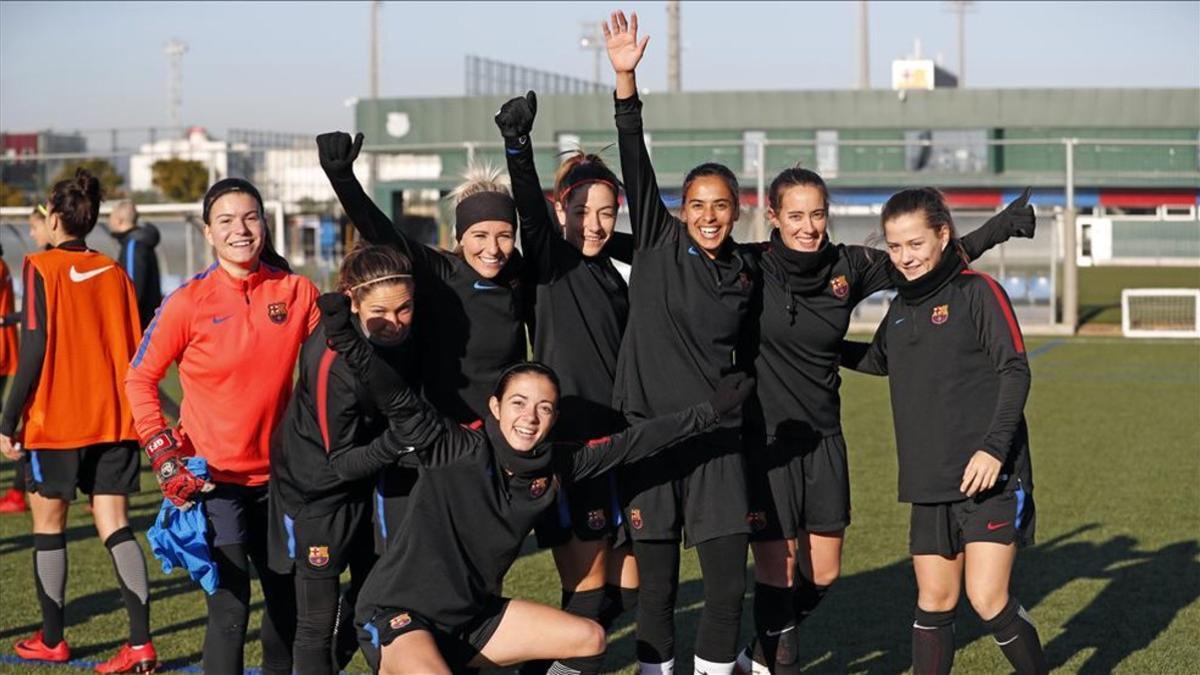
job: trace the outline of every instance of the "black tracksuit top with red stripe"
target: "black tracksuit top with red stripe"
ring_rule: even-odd
[[[621,414],[611,406],[619,350],[629,311],[628,287],[608,254],[627,261],[632,252],[632,239],[628,234],[614,233],[602,253],[588,258],[561,236],[557,221],[550,213],[536,173],[531,143],[522,143],[515,139],[506,142],[507,164],[520,219],[522,252],[529,281],[537,286],[533,330],[533,357],[554,369],[560,380],[560,409],[554,432],[557,438],[571,440],[595,438],[625,427]]]
[[[615,114],[624,185],[629,205],[635,245],[630,283],[630,317],[620,350],[614,392],[614,405],[632,419],[651,417],[681,410],[709,396],[723,376],[735,370],[748,370],[743,327],[749,316],[761,246],[737,244],[728,238],[716,259],[711,259],[691,240],[685,224],[666,210],[644,140],[640,101],[635,97],[615,100]],[[731,414],[722,419],[722,429],[741,428],[741,414]]]
[[[761,442],[765,437],[813,440],[841,433],[838,363],[842,344],[855,308],[868,295],[894,286],[889,272],[894,269],[886,251],[856,245],[826,244],[819,252],[805,253],[787,249],[775,229],[761,257],[762,283],[753,308],[755,336],[746,342],[756,351],[754,365],[758,388],[747,402],[744,429],[749,442]],[[1010,237],[1006,225],[989,223],[962,238],[963,249],[971,260]]]
[[[906,503],[939,503],[965,500],[959,489],[966,464],[977,450],[984,450],[1002,462],[1008,485],[1021,481],[1025,489],[1033,489],[1028,431],[1023,411],[1031,380],[1023,339],[1007,294],[992,277],[967,269],[960,257],[949,248],[942,264],[912,284],[898,283],[899,292],[869,346],[847,342],[844,364],[862,372],[888,375],[899,460],[899,500]]]
[[[368,392],[356,378],[342,356],[326,348],[324,326],[318,326],[302,346],[299,359],[299,379],[284,416],[272,439],[270,486],[279,494],[286,509],[294,517],[303,509],[310,515],[321,515],[346,503],[369,499],[379,468],[394,464],[398,445],[387,435],[388,421],[380,414]],[[375,347],[377,353],[401,373],[412,373],[411,352],[407,343],[391,347]],[[415,468],[396,467],[388,470],[416,474]]]
[[[486,403],[502,371],[511,364],[525,359],[527,352],[526,322],[529,317],[531,299],[521,277],[522,259],[516,250],[496,279],[485,279],[458,255],[413,242],[370,200],[352,173],[347,176],[327,175],[339,201],[360,234],[371,244],[394,246],[406,254],[412,262],[416,289],[414,339],[420,351],[420,379],[423,395],[442,413],[461,423],[470,423],[487,415]]]
[[[444,630],[455,631],[474,618],[500,593],[503,580],[536,522],[555,506],[562,481],[568,483],[600,475],[616,466],[640,460],[715,425],[718,416],[707,401],[677,413],[641,423],[613,436],[587,442],[560,442],[538,450],[552,453],[543,473],[524,477],[510,475],[501,468],[499,444],[506,444],[495,420],[468,428],[444,423],[439,436],[430,444],[417,447],[414,457],[458,457],[446,464],[424,466],[412,496],[410,511],[404,528],[373,569],[359,595],[355,620],[363,624],[389,611],[412,609]],[[424,405],[415,397],[409,398],[415,410]]]

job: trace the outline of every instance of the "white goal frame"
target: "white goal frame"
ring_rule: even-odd
[[[1125,337],[1138,338],[1200,338],[1200,289],[1184,289],[1180,288],[1160,289],[1153,288],[1145,289],[1124,289],[1121,296],[1122,332]],[[1194,306],[1193,327],[1189,330],[1135,329],[1131,327],[1130,306],[1130,298],[1139,297],[1189,297],[1193,298]]]

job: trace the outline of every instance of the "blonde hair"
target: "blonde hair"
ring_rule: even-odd
[[[466,198],[479,193],[492,192],[500,193],[511,197],[510,181],[506,173],[498,167],[485,162],[477,164],[472,162],[462,174],[462,182],[451,191],[447,198],[451,205],[456,207]]]

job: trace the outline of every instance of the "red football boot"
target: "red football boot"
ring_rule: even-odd
[[[28,506],[26,500],[25,493],[14,488],[10,488],[0,499],[0,514],[23,513],[28,511]]]
[[[67,662],[70,657],[70,651],[65,639],[53,648],[49,647],[43,642],[41,629],[31,636],[14,644],[14,651],[22,659],[39,661],[56,662]]]
[[[109,660],[95,667],[95,673],[153,673],[157,666],[157,656],[152,643],[134,647],[127,643]]]

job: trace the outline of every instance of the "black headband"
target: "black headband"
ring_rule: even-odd
[[[232,192],[240,192],[248,194],[258,202],[260,211],[264,209],[263,199],[253,184],[243,179],[237,178],[227,178],[216,182],[209,188],[203,200],[202,219],[204,223],[208,223],[212,206],[219,197]]]
[[[515,204],[511,197],[503,193],[488,191],[474,194],[465,198],[457,205],[455,215],[456,239],[460,240],[468,228],[477,223],[487,221],[502,221],[515,226],[516,221]]]

